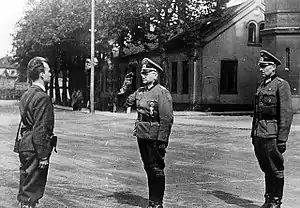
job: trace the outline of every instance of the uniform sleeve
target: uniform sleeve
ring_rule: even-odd
[[[36,100],[33,110],[33,121],[34,119],[33,130],[32,141],[37,154],[38,159],[50,156],[52,149],[50,142],[49,129],[53,129],[53,125],[52,120],[51,118],[53,114],[53,110],[51,102],[49,98],[50,97],[43,96]]]
[[[284,142],[288,141],[288,136],[290,131],[291,123],[292,125],[293,114],[292,105],[291,92],[289,84],[286,82],[281,82],[278,89],[279,101],[279,117],[280,115],[278,126],[278,140]]]
[[[173,122],[173,106],[171,94],[167,90],[163,90],[161,94],[159,96],[158,108],[159,112],[160,123],[158,135],[158,140],[161,141],[169,143],[168,142],[171,131],[171,129]]]
[[[126,107],[131,107],[135,105],[137,91],[134,92],[134,93],[128,96],[128,98],[127,98],[125,103],[124,106],[124,107],[128,108]]]
[[[257,96],[255,93],[254,100],[254,106],[253,113],[252,118],[253,116],[252,121],[251,136],[253,139],[254,135],[256,120],[257,115],[256,117],[257,110],[256,107],[257,109]],[[257,89],[256,90],[257,92]]]

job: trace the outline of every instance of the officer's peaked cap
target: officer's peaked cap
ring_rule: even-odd
[[[261,50],[260,53],[260,59],[258,64],[270,64],[281,65],[281,62],[276,56],[269,52],[265,50]]]
[[[142,61],[142,69],[140,70],[148,72],[152,71],[163,72],[163,71],[162,67],[161,67],[153,61],[152,60],[148,58],[144,58]]]

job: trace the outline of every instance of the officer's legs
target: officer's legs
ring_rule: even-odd
[[[282,154],[278,151],[277,147],[277,143],[276,140],[273,140],[269,142],[269,150],[270,148],[269,155],[269,159],[272,169],[274,184],[274,189],[272,203],[274,208],[279,208],[283,197],[284,177],[284,160]]]
[[[265,193],[264,195],[265,199],[265,203],[260,207],[263,208],[269,208],[271,204],[272,196],[273,198],[274,186],[274,178],[268,157],[268,148],[267,144],[269,140],[255,137],[252,141],[254,148],[255,154],[260,166],[261,170],[264,172],[265,176]]]
[[[149,207],[153,206],[154,207],[162,207],[163,198],[165,189],[165,178],[164,169],[165,165],[164,160],[164,153],[159,152],[155,141],[142,139],[138,139],[138,143],[142,160],[144,164],[144,168],[146,172],[148,180],[149,196]]]

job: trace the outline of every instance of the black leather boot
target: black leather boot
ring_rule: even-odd
[[[163,207],[162,203],[155,202],[150,200],[148,206],[145,208],[163,208]]]
[[[271,198],[270,194],[266,194],[264,195],[265,199],[265,203],[259,208],[270,208],[271,206]]]
[[[273,197],[273,199],[272,199],[270,208],[281,208],[281,203],[282,205],[281,199],[278,197]]]

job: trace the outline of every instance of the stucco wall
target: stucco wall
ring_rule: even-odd
[[[256,63],[259,61],[261,47],[257,46],[248,46],[247,42],[248,40],[248,32],[247,25],[250,21],[254,21],[258,23],[264,20],[263,10],[257,8],[253,13],[255,7],[244,12],[244,14],[234,19],[227,25],[234,24],[206,45],[203,49],[202,78],[203,76],[203,95],[202,100],[203,104],[252,104],[253,102],[255,90],[259,77],[259,70]],[[237,85],[237,94],[220,94],[220,82],[221,60],[238,60]]]

